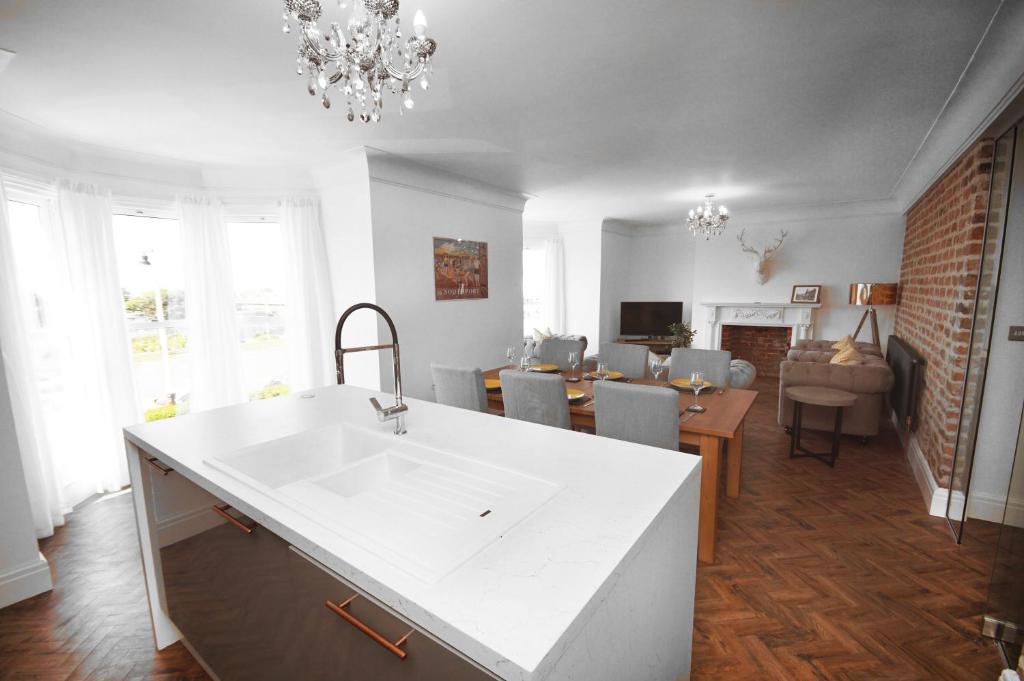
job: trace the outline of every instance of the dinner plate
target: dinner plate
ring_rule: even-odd
[[[500,379],[492,378],[488,378],[484,380],[486,390],[501,390],[501,383]]]
[[[534,372],[547,373],[554,373],[559,371],[558,365],[549,363],[542,363],[530,367],[529,370]]]
[[[567,388],[566,392],[567,396],[570,401],[576,401],[587,397],[586,393],[581,390],[573,388]]]
[[[607,373],[607,380],[621,380],[624,376],[623,372],[619,371],[609,370]],[[587,380],[600,380],[596,373],[590,371],[586,376]]]
[[[693,389],[690,384],[690,379],[681,377],[670,380],[670,384],[678,389],[692,391]],[[713,383],[705,380],[702,390],[711,389],[715,387]]]

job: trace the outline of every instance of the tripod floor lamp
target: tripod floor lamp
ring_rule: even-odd
[[[852,340],[856,341],[866,321],[870,319],[873,345],[881,346],[875,306],[882,305],[895,305],[897,301],[898,283],[852,283],[849,287],[849,301],[850,305],[867,306],[852,336]]]

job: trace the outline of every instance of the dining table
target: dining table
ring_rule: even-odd
[[[706,409],[702,412],[685,411],[694,401],[693,391],[678,389],[680,414],[679,437],[680,446],[696,447],[702,459],[699,524],[698,529],[698,560],[703,563],[713,563],[715,558],[718,497],[723,456],[726,469],[726,495],[731,498],[738,498],[740,494],[745,419],[757,395],[757,391],[724,387],[712,387],[698,395],[699,404]],[[570,401],[569,407],[571,423],[574,429],[597,431],[593,393],[594,381],[586,374],[571,376],[566,372],[558,372],[565,378],[567,390],[573,388],[584,392],[584,397]],[[503,414],[502,390],[498,387],[487,391],[489,409],[492,413]],[[668,381],[656,380],[648,376],[641,379],[620,379],[636,385],[653,385],[675,389]],[[505,366],[483,371],[485,380],[493,383],[504,369],[519,371],[519,367]]]

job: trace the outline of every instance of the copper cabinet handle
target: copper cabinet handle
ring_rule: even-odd
[[[357,598],[356,593],[342,603],[337,604],[328,599],[325,604],[327,608],[351,624],[394,655],[403,660],[407,657],[408,653],[400,647],[405,643],[414,630],[410,631],[393,643],[389,641],[379,633],[348,612],[345,608]]]
[[[163,475],[165,476],[171,472],[173,472],[173,468],[171,468],[160,462],[157,458],[153,457],[147,457],[146,460],[151,466],[157,470]]]
[[[240,530],[247,534],[252,534],[258,526],[258,524],[254,522],[248,525],[242,522],[228,513],[227,512],[228,509],[233,508],[227,504],[221,505],[213,505],[212,510],[225,519]]]

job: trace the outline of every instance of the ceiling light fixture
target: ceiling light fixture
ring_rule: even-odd
[[[707,240],[722,233],[726,222],[729,220],[730,216],[727,208],[723,204],[715,208],[714,194],[706,194],[702,205],[689,211],[687,225],[692,235],[696,237],[702,237]]]
[[[385,89],[401,96],[402,102],[398,112],[415,107],[410,84],[418,78],[420,86],[426,91],[432,70],[431,59],[438,44],[426,35],[427,23],[422,10],[415,13],[413,24],[413,35],[404,40],[398,15],[399,0],[352,0],[352,12],[344,29],[335,21],[322,32],[316,21],[321,17],[322,7],[319,0],[285,0],[283,33],[290,33],[292,21],[298,22],[300,33],[297,62],[297,74],[308,75],[307,90],[311,96],[320,95],[323,106],[330,109],[331,103],[329,92],[333,86],[344,95],[347,102],[347,120],[354,121],[359,108],[358,118],[364,122],[377,122],[381,119],[382,102]],[[349,0],[337,0],[341,9],[347,9]]]

